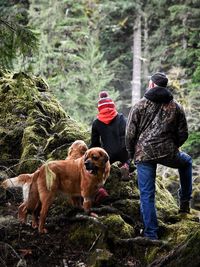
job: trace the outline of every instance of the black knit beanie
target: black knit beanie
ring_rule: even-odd
[[[151,80],[157,85],[162,87],[166,87],[168,82],[168,80],[167,76],[163,73],[159,72],[157,72],[151,76]]]

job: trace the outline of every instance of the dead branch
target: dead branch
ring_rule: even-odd
[[[9,243],[0,242],[0,246],[4,247],[5,251],[6,249],[10,249],[16,257],[20,260],[22,259],[20,256],[11,245],[7,244]]]
[[[126,214],[123,213],[123,212],[116,208],[109,206],[105,206],[97,208],[92,208],[91,211],[96,213],[99,214],[119,214],[122,218],[125,221],[132,224],[135,224],[135,220],[130,216]]]
[[[164,247],[163,246],[167,248],[168,246],[168,244],[161,240],[152,240],[148,238],[144,237],[136,237],[134,238],[122,239],[118,239],[117,243],[120,245],[128,245],[128,246],[132,245],[145,246],[143,247],[150,246],[160,246]]]
[[[101,229],[105,231],[107,230],[107,226],[106,226],[98,220],[98,218],[86,215],[81,215],[79,214],[69,219],[69,221],[73,221],[71,222],[77,221],[75,222],[80,221],[84,221],[91,222],[99,226],[100,226]]]

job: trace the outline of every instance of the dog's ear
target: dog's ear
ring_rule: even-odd
[[[70,156],[72,152],[72,150],[73,150],[71,146],[68,148],[68,155]]]
[[[82,155],[84,155],[87,150],[87,147],[83,145],[82,144],[80,150]]]
[[[108,153],[107,155],[105,152],[104,157],[104,162],[106,163],[109,159]]]
[[[88,155],[87,150],[84,155],[84,162],[88,157]]]

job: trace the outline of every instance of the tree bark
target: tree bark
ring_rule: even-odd
[[[132,105],[134,105],[141,97],[141,16],[139,13],[138,15],[135,22],[133,40],[133,66],[132,85]]]
[[[143,15],[144,21],[144,40],[143,45],[144,43],[143,56],[143,76],[146,82],[147,81],[149,80],[147,79],[149,74],[148,69],[148,31],[147,14],[144,13]]]

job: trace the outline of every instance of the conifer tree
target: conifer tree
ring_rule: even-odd
[[[75,119],[85,122],[90,123],[96,113],[96,107],[99,91],[107,89],[115,101],[117,94],[109,83],[113,77],[112,72],[107,63],[104,57],[104,53],[100,50],[99,43],[99,31],[98,22],[100,17],[98,6],[95,1],[71,1],[73,0],[65,1],[64,0],[59,2],[50,0],[50,4],[34,1],[30,7],[30,23],[41,30],[40,52],[36,61],[32,66],[34,73],[42,74],[46,77],[51,88],[54,93],[60,100],[67,113]]]
[[[0,10],[1,14],[0,21],[0,38],[1,42],[0,47],[1,47],[0,52],[0,64],[2,67],[11,68],[13,67],[13,63],[20,55],[24,57],[29,56],[37,50],[37,43],[38,41],[37,36],[27,25],[27,13],[25,9],[20,8],[20,12],[19,10],[10,5],[8,1],[0,1]]]

